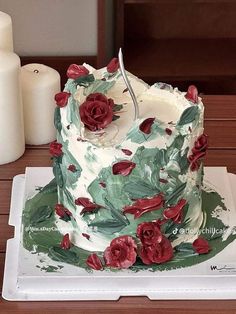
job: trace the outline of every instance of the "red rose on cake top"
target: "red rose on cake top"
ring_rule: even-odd
[[[97,131],[103,129],[109,125],[112,121],[113,117],[113,108],[114,104],[113,100],[109,98],[109,99],[103,94],[99,93],[95,93],[88,96],[87,95],[86,101],[80,105],[79,110],[81,120],[88,129],[92,131]]]

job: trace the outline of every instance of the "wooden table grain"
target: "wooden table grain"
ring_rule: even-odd
[[[176,314],[196,313],[207,314],[236,314],[236,300],[214,300],[176,301],[172,300],[168,301],[154,301],[150,300],[146,297],[138,296],[140,297],[123,297],[116,301],[83,301],[41,302],[11,302],[0,299],[0,314],[15,313],[21,314],[54,313],[72,314],[76,313],[99,314],[111,313],[116,314],[146,313],[151,314],[157,313]],[[236,95],[202,95],[205,106],[205,132],[210,136],[210,143],[208,152],[205,161],[205,165],[210,166],[227,166],[229,172],[236,173]],[[42,146],[27,146],[25,153],[21,158],[14,162],[9,164],[0,166],[0,288],[1,290],[4,268],[5,252],[7,239],[13,236],[14,232],[13,228],[8,225],[9,210],[12,180],[15,175],[25,172],[25,167],[30,166],[51,166],[50,156],[48,150],[48,145]]]

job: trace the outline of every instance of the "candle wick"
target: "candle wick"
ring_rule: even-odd
[[[35,69],[34,72],[35,73],[39,73],[39,70]]]

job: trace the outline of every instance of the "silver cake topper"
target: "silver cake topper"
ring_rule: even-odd
[[[126,85],[132,99],[134,106],[135,111],[134,116],[134,118],[135,120],[139,118],[139,109],[137,100],[131,85],[126,74],[125,67],[124,69],[123,57],[122,50],[120,47],[118,56],[120,68],[121,73]]]

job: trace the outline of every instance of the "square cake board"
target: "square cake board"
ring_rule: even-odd
[[[45,265],[58,266],[57,262],[53,261],[44,254],[32,254],[23,248],[21,239],[22,235],[21,217],[25,201],[36,193],[36,187],[43,187],[53,178],[52,169],[47,167],[39,168],[27,168],[25,174],[17,175],[13,181],[9,225],[15,227],[14,238],[8,240],[7,244],[4,277],[2,295],[4,299],[13,301],[54,300],[117,300],[122,296],[146,296],[151,299],[162,300],[173,299],[177,300],[186,299],[236,299],[236,241],[232,242],[222,251],[211,259],[196,265],[179,269],[155,272],[147,271],[140,271],[136,273],[129,270],[123,270],[118,272],[96,271],[89,273],[85,270],[65,263],[59,263],[63,268],[56,272],[44,272],[38,265],[40,259]],[[225,224],[231,225],[233,229],[236,224],[236,193],[232,190],[236,185],[236,175],[228,174],[226,167],[205,167],[204,181],[221,195],[225,200],[225,205],[229,209],[223,218]]]

